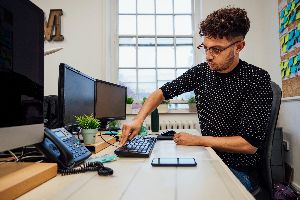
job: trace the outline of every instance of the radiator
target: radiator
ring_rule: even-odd
[[[162,120],[161,122],[160,120],[159,128],[160,130],[171,129],[197,129],[197,126],[199,126],[197,121],[175,120]],[[143,125],[149,130],[151,130],[151,122],[149,121],[145,121]]]

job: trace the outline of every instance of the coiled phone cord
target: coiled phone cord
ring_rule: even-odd
[[[108,176],[113,174],[113,170],[111,168],[105,167],[104,166],[101,162],[87,162],[89,163],[85,163],[79,166],[74,168],[64,169],[59,169],[59,171],[57,172],[61,173],[62,176],[74,174],[85,173],[85,172],[96,171],[98,172],[98,175],[103,176]]]

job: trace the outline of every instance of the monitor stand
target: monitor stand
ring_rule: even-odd
[[[100,131],[106,131],[108,126],[108,124],[110,120],[106,119],[100,119],[101,124],[99,130]]]
[[[112,119],[101,119],[100,121],[101,123],[101,127],[100,125],[99,131],[117,131],[121,130],[120,128],[116,127],[108,127],[109,122],[114,120]]]
[[[69,132],[73,134],[78,134],[80,131],[79,125],[77,124],[72,124],[64,127],[66,128],[65,129]]]
[[[4,162],[0,164],[0,193],[1,199],[14,199],[29,191],[34,188],[43,183],[56,176],[57,174],[57,163],[42,163],[20,162]]]

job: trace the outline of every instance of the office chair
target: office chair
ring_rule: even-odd
[[[52,129],[57,128],[59,128],[58,110],[58,96],[56,95],[50,95],[48,96],[44,96],[44,113],[43,111],[44,119],[44,123],[45,127]]]
[[[262,164],[260,167],[260,171],[259,169],[261,179],[260,183],[261,185],[260,190],[257,194],[253,194],[256,199],[261,200],[267,200],[272,198],[273,194],[273,188],[272,171],[271,166],[272,150],[275,130],[278,117],[279,109],[280,107],[282,94],[281,89],[276,83],[272,82],[271,81],[271,85],[273,93],[272,107],[271,110],[270,123],[268,128],[270,134],[266,136],[266,140],[262,150]]]

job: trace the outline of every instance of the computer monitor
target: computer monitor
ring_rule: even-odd
[[[44,14],[42,10],[28,0],[0,0],[0,95],[0,152],[41,142],[44,135],[43,112],[44,80],[44,55]]]
[[[108,122],[112,120],[121,120],[126,119],[126,107],[127,89],[126,87],[111,83],[100,80],[96,80],[96,89],[95,110],[95,117],[101,121],[101,130],[105,130]]]
[[[87,75],[66,64],[61,63],[59,67],[59,74],[58,93],[59,115],[60,126],[63,127],[63,126],[68,127],[76,124],[75,116],[87,114],[86,115],[94,115],[95,91],[95,79]]]

